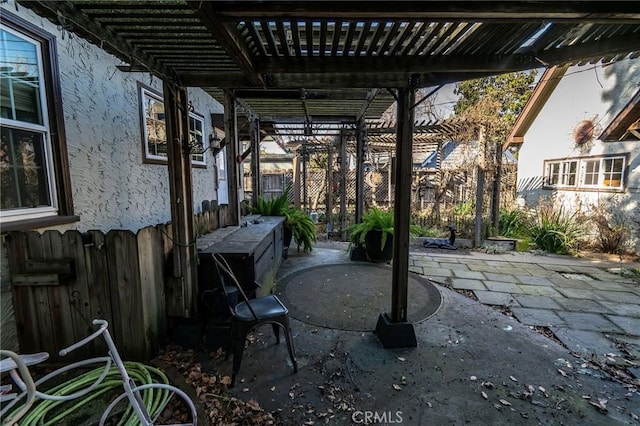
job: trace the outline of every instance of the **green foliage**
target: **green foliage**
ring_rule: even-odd
[[[256,207],[252,209],[252,213],[260,214],[266,216],[286,216],[284,226],[290,228],[299,252],[301,245],[305,253],[312,251],[312,243],[317,242],[316,227],[312,220],[303,210],[293,207],[289,207],[289,196],[291,189],[291,185],[288,185],[283,193],[278,197],[265,200],[261,197],[258,198]]]
[[[458,82],[455,87],[454,93],[461,96],[454,107],[455,115],[466,115],[490,128],[489,139],[505,135],[512,126],[529,98],[533,89],[533,84],[537,71],[533,70],[505,74]]]
[[[577,249],[581,239],[584,235],[583,219],[578,212],[568,213],[561,207],[555,207],[549,203],[543,203],[536,208],[535,215],[529,229],[529,233],[531,240],[538,248],[550,253],[563,254],[573,254]]]
[[[394,235],[394,213],[374,207],[363,214],[362,222],[349,226],[351,244],[355,244],[364,246],[367,233],[372,230],[382,230],[381,245],[383,248],[389,235]],[[414,237],[419,235],[421,231],[420,227],[412,224],[410,227],[410,236]]]
[[[471,201],[465,201],[465,202],[457,204],[453,210],[455,215],[458,216],[471,216],[475,215],[475,207]]]
[[[510,237],[517,238],[526,235],[528,219],[525,211],[520,209],[513,209],[511,210],[501,210],[499,217],[498,229],[500,235]]]
[[[312,251],[312,243],[317,242],[316,231],[316,226],[308,215],[300,209],[290,208],[285,213],[286,218],[285,225],[291,229],[293,237],[297,245],[298,252],[302,246],[305,253]]]
[[[257,204],[254,208],[251,209],[252,213],[260,214],[266,216],[284,216],[286,211],[289,206],[289,195],[291,188],[290,184],[281,195],[277,197],[266,200],[262,197],[258,197]]]

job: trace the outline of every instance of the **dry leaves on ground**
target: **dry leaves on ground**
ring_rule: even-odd
[[[203,425],[207,423],[233,425],[276,425],[275,419],[272,414],[265,411],[256,400],[243,401],[232,396],[228,393],[231,377],[208,373],[202,370],[202,365],[195,360],[194,350],[184,350],[178,347],[169,347],[156,359],[161,363],[173,367],[184,377],[187,384],[193,387],[197,396],[197,401],[207,419],[202,421]]]

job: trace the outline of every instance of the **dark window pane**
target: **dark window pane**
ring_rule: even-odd
[[[3,127],[1,131],[0,162],[0,181],[1,185],[0,200],[2,210],[52,206],[51,202],[43,135],[40,133]]]

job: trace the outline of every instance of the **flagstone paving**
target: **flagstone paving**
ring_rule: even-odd
[[[424,275],[433,281],[454,289],[472,291],[481,304],[508,308],[518,320],[526,325],[549,328],[567,348],[583,355],[610,353],[620,349],[616,347],[621,336],[631,337],[632,341],[640,341],[640,282],[610,271],[618,271],[622,268],[619,263],[570,258],[565,256],[536,256],[518,253],[492,255],[476,252],[452,252],[447,254],[412,251],[410,258],[411,271]],[[625,263],[624,267],[638,267]]]

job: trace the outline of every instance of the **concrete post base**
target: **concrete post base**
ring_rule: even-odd
[[[379,316],[375,331],[378,336],[384,348],[392,348],[417,347],[417,341],[414,329],[412,323],[406,322],[392,322],[386,313],[383,313]]]

